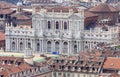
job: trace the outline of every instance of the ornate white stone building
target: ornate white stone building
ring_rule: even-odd
[[[6,29],[6,51],[9,51],[16,52],[14,51],[21,52],[27,47],[31,47],[32,48],[34,52],[41,53],[49,53],[57,51],[58,52],[61,54],[69,54],[76,53],[82,50],[81,37],[81,32],[84,28],[84,13],[82,9],[74,7],[56,7],[54,8],[40,9],[40,11],[36,10],[36,8],[33,8],[32,26],[32,28],[24,28],[19,26],[15,28],[15,27],[8,26]]]
[[[33,7],[32,28],[24,26],[24,27],[19,26],[15,27],[9,26],[6,27],[6,51],[17,52],[22,52],[26,49],[24,48],[32,48],[35,53],[44,54],[42,53],[47,53],[58,52],[61,54],[67,54],[67,55],[71,54],[75,54],[79,52],[90,48],[90,49],[95,47],[96,45],[100,43],[110,44],[115,44],[119,43],[118,36],[118,27],[116,26],[109,26],[107,31],[101,28],[102,27],[97,27],[92,30],[84,30],[84,12],[81,8],[73,7],[62,6],[56,7],[43,8],[39,9],[35,7],[37,6],[33,6]]]

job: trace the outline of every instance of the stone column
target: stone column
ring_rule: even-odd
[[[62,49],[63,47],[62,40],[60,40],[59,50],[59,54],[62,54]]]
[[[69,46],[69,54],[72,54],[73,53],[72,49],[73,49],[72,45],[72,41],[69,42],[70,46],[69,44],[70,48]]]
[[[79,41],[77,41],[77,54],[79,51]]]
[[[42,52],[42,42],[40,38],[39,41],[40,47],[39,54],[43,53]]]
[[[11,41],[10,37],[11,36],[11,34],[10,36],[6,36],[5,46],[6,44],[5,49],[6,47],[5,51],[11,51],[11,46],[10,48],[11,44],[10,40]]]
[[[41,41],[41,48],[42,46],[41,50],[43,54],[44,53],[43,48],[43,38]]]
[[[15,42],[16,47],[16,51],[19,52],[19,43],[18,39],[20,38],[16,38],[16,44]]]
[[[37,42],[36,44],[36,39],[34,38],[32,39],[30,39],[31,47],[33,49],[33,53],[36,53],[37,50],[36,49],[37,45],[36,47]]]
[[[54,40],[52,38],[51,45],[51,51],[54,51]]]
[[[70,55],[70,44],[68,40],[68,55]]]

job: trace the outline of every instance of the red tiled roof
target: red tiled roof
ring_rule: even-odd
[[[5,34],[2,32],[0,32],[0,41],[4,41],[5,39]]]
[[[85,15],[86,19],[88,17],[92,17],[99,16],[95,14],[88,11],[85,11],[84,17]]]
[[[13,8],[17,6],[15,5],[14,4],[3,1],[0,1],[0,8]]]
[[[75,7],[62,6],[55,6],[57,7],[47,8],[48,13],[49,12],[53,12],[51,11],[58,12],[70,12],[68,11],[73,10],[73,12],[78,13],[78,9]]]
[[[12,14],[11,17],[15,17],[19,20],[27,20],[31,19],[31,18],[22,13],[14,13],[16,14]]]
[[[0,14],[9,14],[15,11],[11,9],[0,9]]]
[[[94,12],[118,12],[118,10],[114,7],[110,5],[103,3],[99,5],[91,8],[90,7],[89,11]]]
[[[103,73],[105,74],[101,74],[96,77],[120,77],[120,75],[116,74],[112,73],[114,74],[107,73]]]
[[[120,58],[118,58],[108,57],[105,61],[103,65],[103,69],[120,69]]]
[[[10,74],[16,73],[27,70],[28,69],[34,68],[32,67],[28,64],[24,62],[23,58],[19,58],[12,56],[10,57],[0,57],[0,64],[1,68],[2,68],[4,69],[0,71],[0,75],[4,75],[4,77],[9,77]],[[14,62],[12,64],[8,64],[9,59],[10,60]],[[7,62],[4,64],[3,65],[2,60],[6,60]],[[21,62],[21,64],[17,66],[16,63],[17,62]]]
[[[22,25],[27,25],[31,26],[32,24],[32,20],[29,20],[25,21],[17,22],[17,24]]]

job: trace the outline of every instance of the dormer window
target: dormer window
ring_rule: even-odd
[[[61,63],[65,62],[63,61],[65,60],[61,60]]]
[[[72,70],[73,71],[75,71],[75,67],[73,65]]]
[[[62,68],[62,66],[59,66],[60,71]]]
[[[9,60],[8,64],[9,62],[9,65],[13,64],[13,61],[11,60]]]
[[[66,66],[66,70],[68,70],[68,66]]]
[[[0,77],[4,77],[4,75],[0,75]]]
[[[73,63],[72,59],[69,63]]]
[[[60,63],[61,63],[60,59],[59,62]]]
[[[80,68],[79,66],[78,71],[81,71],[81,67]]]
[[[78,60],[77,64],[81,64],[80,60],[79,62]]]
[[[72,67],[68,66],[68,70],[69,69]]]
[[[20,62],[17,62],[15,63],[17,67],[18,66],[22,63]]]
[[[60,60],[56,60],[57,64],[59,61]]]
[[[5,60],[2,60],[2,64],[5,64]]]
[[[95,68],[92,68],[93,71],[95,71]]]

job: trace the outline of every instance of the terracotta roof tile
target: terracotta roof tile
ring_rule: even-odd
[[[114,7],[110,5],[103,3],[99,5],[91,8],[90,7],[89,11],[94,12],[118,12],[118,10]]]
[[[22,13],[14,13],[16,14],[12,14],[11,17],[15,17],[19,20],[27,20],[31,19],[31,18]]]
[[[86,19],[88,17],[93,17],[98,16],[98,15],[88,11],[85,11],[84,17],[85,15]]]
[[[20,58],[12,56],[10,57],[0,57],[0,64],[1,68],[2,68],[4,69],[0,71],[0,75],[4,75],[4,77],[9,77],[10,74],[16,73],[27,70],[28,69],[34,68],[32,67],[28,64],[24,62],[23,58]],[[4,65],[2,61],[5,60],[7,61]],[[8,62],[10,60],[14,62],[10,64]],[[18,65],[16,65],[16,62],[20,62],[20,64]]]
[[[51,11],[58,12],[70,12],[68,11],[73,10],[73,12],[78,13],[78,9],[76,7],[72,7],[62,6],[55,6],[57,7],[47,8],[48,13],[49,12],[53,12]]]
[[[14,4],[3,1],[0,1],[0,8],[15,8],[17,6],[15,5]]]
[[[106,69],[120,69],[120,58],[116,58],[110,57],[106,59],[103,65],[103,68]]]
[[[32,24],[32,20],[29,20],[25,21],[17,22],[17,24],[22,25],[27,25],[31,26]]]
[[[0,9],[0,14],[10,14],[14,12],[14,10],[10,9]]]

